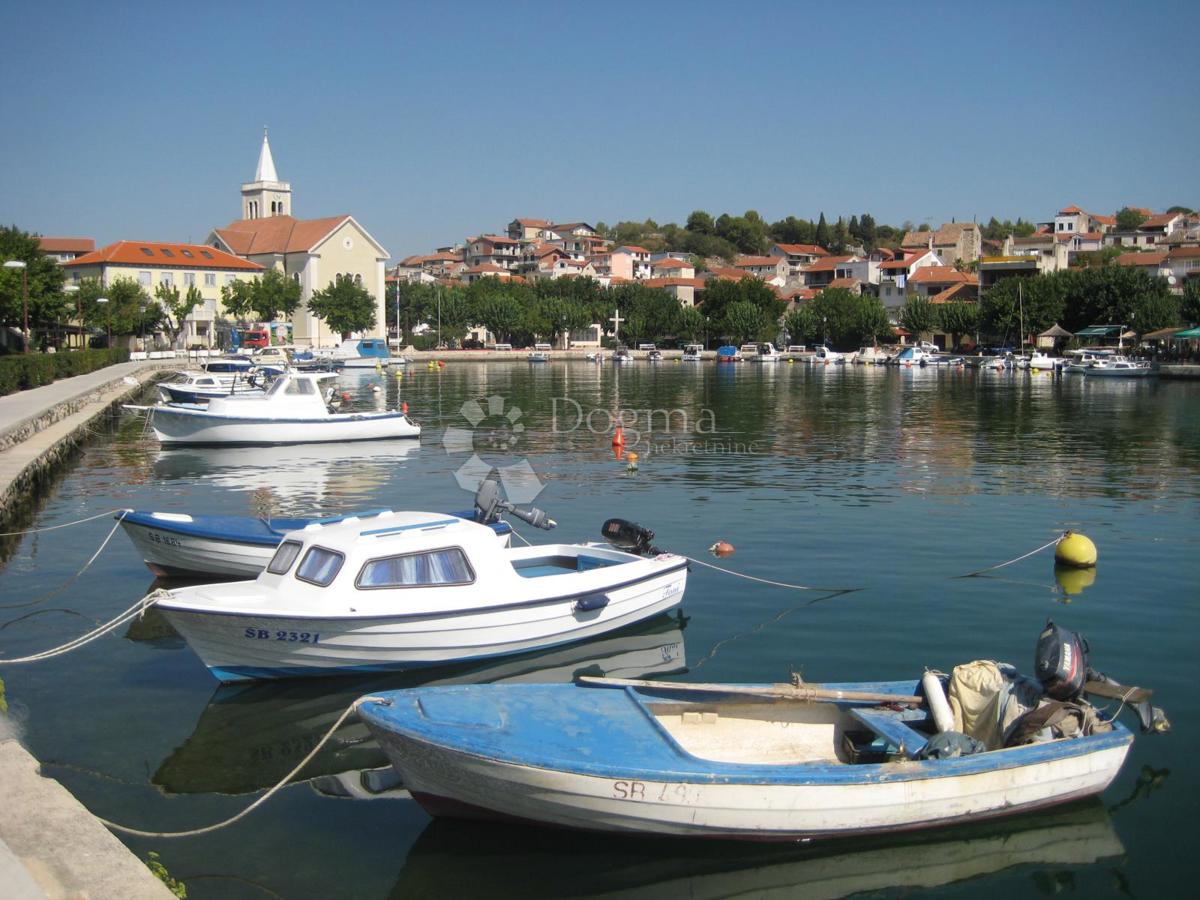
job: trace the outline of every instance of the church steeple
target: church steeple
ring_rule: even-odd
[[[242,184],[242,219],[255,219],[279,215],[291,215],[291,185],[279,180],[271,151],[266,127],[264,125],[264,135],[254,181]]]

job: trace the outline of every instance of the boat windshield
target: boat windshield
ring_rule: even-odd
[[[344,560],[344,554],[321,547],[315,546],[309,549],[296,571],[296,578],[323,587],[329,585],[339,572]]]
[[[271,561],[267,567],[267,571],[272,574],[282,575],[287,572],[295,561],[302,546],[301,542],[293,541],[286,541],[280,545]]]

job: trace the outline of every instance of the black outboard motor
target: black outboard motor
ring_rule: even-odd
[[[654,556],[663,552],[651,545],[654,536],[654,532],[630,521],[618,518],[611,518],[604,522],[601,531],[603,539],[619,550],[645,556]]]
[[[489,477],[481,482],[475,496],[476,520],[483,524],[489,524],[500,520],[501,512],[506,512],[538,528],[545,530],[552,530],[558,524],[543,511],[537,508],[522,510],[501,498],[499,485],[495,479]]]
[[[1035,674],[1047,696],[1057,700],[1071,700],[1082,692],[1087,679],[1088,663],[1087,659],[1088,649],[1086,642],[1078,633],[1058,627],[1052,620],[1047,620],[1046,626],[1038,638],[1035,653]]]

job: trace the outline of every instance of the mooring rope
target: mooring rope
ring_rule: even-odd
[[[196,836],[222,829],[239,821],[264,803],[293,779],[318,753],[328,742],[349,716],[357,711],[358,707],[365,702],[371,701],[389,703],[386,698],[370,695],[357,698],[339,717],[321,739],[301,761],[277,783],[251,804],[230,818],[208,826],[179,832],[158,832],[141,830],[121,825],[98,816],[101,823],[114,830],[122,833],[140,837],[165,839]]]
[[[24,657],[10,659],[0,658],[0,665],[9,665],[40,661],[62,655],[87,644],[141,615],[162,596],[169,596],[169,592],[158,589],[141,598],[137,602],[110,621],[99,626],[92,631],[57,647]]]
[[[963,575],[952,577],[956,578],[962,578],[973,577],[991,571],[1002,568],[1025,559],[1061,542],[1066,536],[1067,533],[1063,533],[1054,539],[1039,547],[1029,552],[1008,561]]]
[[[862,589],[856,588],[840,588],[818,587],[794,584],[757,577],[725,568],[691,557],[681,554],[677,554],[693,563],[732,576],[777,587],[796,590],[835,594],[840,593],[850,593]]]
[[[44,602],[60,594],[75,582],[95,561],[111,540],[123,520],[131,510],[122,508],[119,512],[117,520],[98,548],[79,570],[58,587],[31,600],[16,604],[0,605],[0,609],[6,610],[27,608]]]
[[[56,525],[13,532],[0,533],[0,537],[18,536],[23,535],[47,532],[74,526],[112,515],[116,513],[121,513],[123,517],[133,510],[127,509],[117,508],[85,518],[69,522]]]

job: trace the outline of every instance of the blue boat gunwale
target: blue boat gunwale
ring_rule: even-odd
[[[789,786],[861,785],[960,777],[1021,768],[1112,749],[1128,748],[1134,737],[1119,721],[1112,720],[1112,732],[1001,749],[952,759],[866,763],[821,763],[767,764],[715,761],[686,752],[669,734],[646,705],[667,702],[685,702],[679,696],[665,697],[659,692],[624,686],[534,685],[460,685],[403,689],[371,695],[392,701],[388,707],[371,700],[360,705],[359,715],[385,744],[396,736],[476,760],[607,779],[676,783]],[[479,741],[479,733],[443,727],[422,718],[417,703],[420,695],[435,692],[477,692],[481,689],[509,693],[522,692],[528,722],[534,720],[528,700],[539,692],[550,696],[542,701],[561,708],[566,700],[564,690],[607,691],[633,705],[658,736],[668,735],[660,745],[668,751],[658,766],[633,761],[615,762],[605,753],[557,755],[533,735],[518,742],[511,727],[504,728],[505,743]],[[810,686],[833,689],[893,691],[900,693],[914,689],[914,682],[886,682],[878,683],[830,683]],[[743,696],[747,702],[785,703],[793,701]],[[822,701],[841,707],[863,705],[852,701]],[[413,702],[405,709],[397,702],[401,696]],[[711,703],[714,695],[706,694],[703,702]],[[678,764],[665,769],[666,759]],[[439,730],[452,739],[437,738]],[[618,712],[612,700],[609,712]]]
[[[550,605],[629,587],[687,568],[689,563],[685,560],[680,563],[613,585],[608,585],[599,590],[595,588],[505,604],[414,613],[394,613],[370,615],[354,615],[285,617],[314,623],[329,622],[368,622],[377,620],[400,621],[418,621],[424,619],[444,619],[448,617],[475,615],[488,615],[496,612]],[[262,619],[271,618],[260,611],[249,611],[214,609],[198,609],[186,606],[173,606],[169,600],[159,599],[155,604],[167,611],[186,615]]]
[[[192,522],[156,519],[153,511],[128,510],[113,517],[123,522],[168,533],[201,539],[265,546],[278,546],[286,533],[303,530],[309,524],[336,524],[352,517],[365,518],[375,517],[390,510],[382,508],[336,516],[305,518],[277,518],[265,519],[251,516],[191,515]],[[500,536],[512,533],[512,526],[507,522],[487,523]],[[221,528],[221,524],[246,526],[252,523],[262,525],[261,529],[250,530],[244,527],[235,531],[232,527]],[[471,519],[472,513],[449,513],[457,519]],[[277,528],[272,523],[285,526]]]

